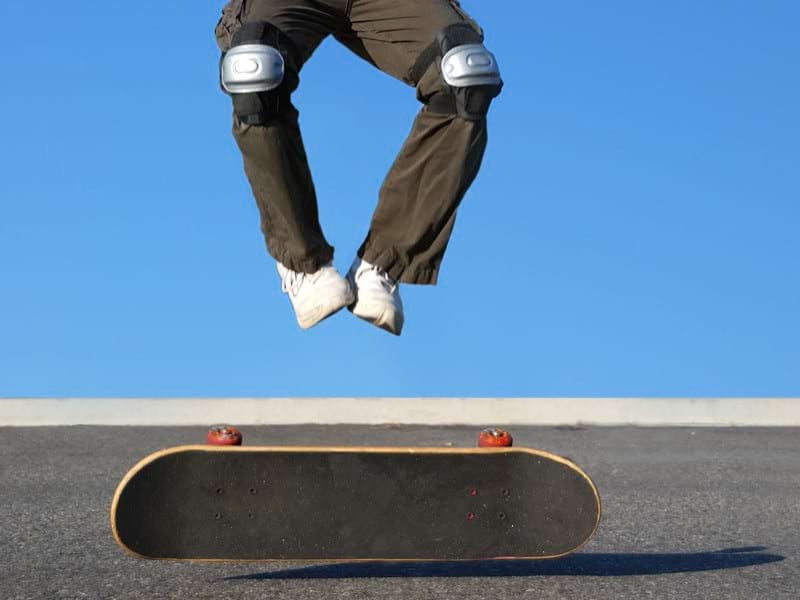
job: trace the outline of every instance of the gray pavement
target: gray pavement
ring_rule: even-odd
[[[141,457],[162,447],[203,441],[206,430],[196,427],[50,427],[42,428],[1,428],[0,467],[0,598],[388,598],[457,598],[461,599],[524,598],[797,598],[800,587],[800,429],[551,428],[515,427],[516,445],[537,447],[572,457],[592,475],[604,499],[604,516],[598,535],[582,552],[557,561],[318,565],[266,563],[202,564],[138,560],[127,555],[113,542],[107,517],[111,499],[118,480]],[[298,426],[245,428],[245,444],[474,445],[475,428]]]

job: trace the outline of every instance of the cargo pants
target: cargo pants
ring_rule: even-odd
[[[384,269],[391,277],[404,283],[435,284],[460,202],[478,172],[487,143],[486,118],[468,119],[433,111],[424,105],[416,118],[411,131],[383,183],[367,237],[357,252],[361,258]],[[436,64],[421,73],[414,72],[418,57],[431,45],[437,33],[451,24],[466,23],[483,35],[478,25],[455,0],[229,0],[215,31],[220,50],[227,51],[237,30],[245,23],[268,21],[290,40],[292,59],[297,73],[329,34],[366,61],[417,90],[417,98],[424,103],[446,87]],[[271,256],[292,270],[310,273],[332,260],[334,248],[327,242],[319,222],[316,194],[301,136],[296,107],[289,105],[265,125],[246,124],[234,114],[233,132],[261,215],[261,227]]]

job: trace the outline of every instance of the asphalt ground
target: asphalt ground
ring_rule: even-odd
[[[502,598],[797,598],[800,594],[800,429],[576,428],[515,427],[515,445],[540,448],[571,457],[592,476],[602,494],[604,515],[598,534],[580,553],[554,561],[494,561],[455,563],[357,563],[335,564],[239,563],[188,563],[135,559],[121,550],[112,539],[108,514],[117,481],[143,456],[163,447],[204,441],[204,427],[44,427],[40,428],[1,428],[0,467],[0,598],[348,598],[424,599],[429,598],[487,599]],[[301,426],[297,427],[250,427],[245,429],[245,444],[474,446],[475,428]]]

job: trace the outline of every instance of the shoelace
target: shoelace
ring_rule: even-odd
[[[367,270],[362,271],[362,274],[368,271],[374,272],[377,276],[378,280],[381,285],[385,289],[390,293],[394,292],[397,286],[397,282],[388,275],[388,273],[376,265],[373,265]]]
[[[296,297],[305,278],[305,273],[288,270],[282,280],[282,291],[285,293],[290,293]]]

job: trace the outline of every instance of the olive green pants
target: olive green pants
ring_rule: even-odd
[[[390,276],[405,283],[434,284],[454,225],[457,207],[477,174],[487,142],[486,119],[469,120],[428,110],[424,106],[414,121],[413,128],[381,187],[378,204],[367,236],[357,254],[365,260],[386,270]],[[297,71],[329,34],[374,66],[417,89],[417,98],[424,102],[446,87],[435,64],[415,79],[413,68],[420,54],[433,42],[437,33],[449,25],[466,22],[480,32],[479,27],[455,0],[231,0],[225,7],[215,33],[221,50],[229,50],[232,36],[243,23],[266,21],[277,27],[293,43]],[[313,272],[332,259],[334,249],[325,239],[319,222],[316,194],[300,132],[297,110],[291,105],[265,125],[244,124],[234,115],[233,133],[244,159],[244,167],[261,214],[261,224],[270,255],[294,271]]]

